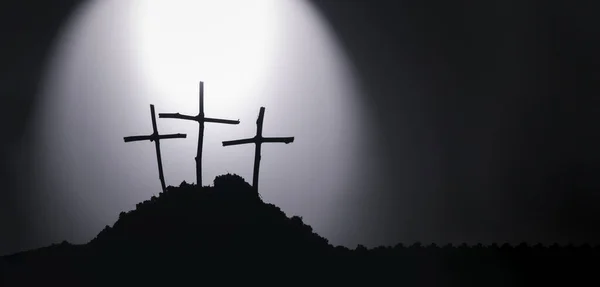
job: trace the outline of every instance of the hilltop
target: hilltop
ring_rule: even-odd
[[[135,210],[121,213],[118,220],[113,227],[106,226],[90,243],[91,247],[99,249],[112,248],[116,246],[126,246],[131,250],[144,251],[144,249],[161,248],[169,245],[170,253],[184,252],[188,254],[193,253],[198,256],[218,255],[220,257],[227,255],[238,256],[242,253],[265,256],[280,256],[305,255],[316,252],[322,253],[332,249],[327,240],[317,234],[297,216],[288,218],[282,210],[274,205],[263,202],[256,191],[239,176],[228,174],[216,178],[213,187],[199,187],[184,183],[178,188],[169,188],[167,192],[137,205]]]
[[[370,250],[360,245],[353,250],[339,246],[335,247],[316,233],[298,216],[289,217],[277,206],[264,202],[256,191],[238,175],[226,174],[215,178],[213,186],[200,187],[183,182],[179,187],[170,187],[158,196],[137,204],[136,209],[121,213],[114,226],[106,226],[89,244],[73,245],[66,242],[39,249],[3,257],[1,269],[8,272],[3,286],[30,286],[44,284],[67,286],[78,286],[126,284],[141,285],[175,285],[176,280],[182,284],[234,280],[267,282],[276,278],[288,278],[277,282],[285,284],[302,280],[320,280],[331,279],[335,283],[354,282],[358,279],[368,279],[370,283],[394,281],[412,286],[432,285],[441,286],[513,286],[527,283],[537,285],[543,281],[554,282],[562,278],[572,286],[573,281],[590,276],[597,267],[600,248],[587,245],[576,247],[509,245],[441,247],[416,243],[409,246],[379,247]]]

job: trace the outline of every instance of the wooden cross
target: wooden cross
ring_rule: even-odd
[[[166,186],[163,172],[161,155],[160,148],[160,140],[163,139],[186,138],[186,134],[175,134],[159,135],[157,128],[156,120],[155,115],[154,105],[150,105],[152,122],[153,129],[153,133],[150,135],[138,136],[134,136],[124,137],[124,142],[141,141],[148,140],[155,142],[155,146],[157,158],[159,175],[163,192],[166,192]]]
[[[258,183],[259,165],[261,157],[261,147],[262,143],[283,143],[288,144],[294,141],[294,137],[263,137],[262,132],[265,108],[261,106],[258,118],[256,122],[257,126],[257,132],[255,137],[246,139],[227,141],[222,142],[223,146],[227,146],[244,144],[255,143],[255,155],[253,175],[253,182],[252,184],[255,189],[258,189]]]
[[[199,123],[199,132],[197,150],[197,155],[195,159],[196,163],[196,168],[197,186],[202,187],[202,168],[201,161],[202,155],[203,141],[204,123],[207,122],[211,123],[232,124],[238,124],[241,122],[239,120],[235,121],[231,120],[208,118],[204,116],[203,97],[203,82],[199,82],[199,114],[195,116],[182,115],[178,113],[160,113],[159,116],[161,118],[170,118],[188,120],[195,121]]]

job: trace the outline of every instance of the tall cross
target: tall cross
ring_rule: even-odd
[[[199,82],[199,114],[195,116],[182,115],[178,113],[160,113],[159,116],[161,118],[170,118],[188,120],[195,121],[199,123],[199,132],[197,150],[197,155],[195,159],[196,163],[196,169],[197,185],[202,188],[202,167],[201,162],[203,145],[203,141],[204,123],[207,122],[211,123],[232,124],[238,124],[241,122],[239,121],[209,118],[204,116],[203,93],[203,82]]]
[[[283,143],[288,144],[294,141],[294,137],[263,137],[262,133],[265,108],[261,106],[258,118],[256,122],[257,126],[257,131],[256,135],[252,138],[243,139],[239,140],[226,141],[222,142],[223,146],[227,146],[244,144],[255,143],[255,155],[253,175],[253,182],[252,184],[255,189],[258,189],[258,180],[259,168],[261,156],[261,147],[262,143]]]
[[[134,136],[124,137],[124,142],[141,141],[148,140],[155,142],[155,146],[157,158],[159,175],[163,192],[166,192],[166,186],[163,172],[161,155],[160,148],[160,140],[163,139],[186,138],[186,134],[175,134],[159,135],[156,122],[154,105],[150,105],[152,122],[153,132],[151,135],[138,136]]]

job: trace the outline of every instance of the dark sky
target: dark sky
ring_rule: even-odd
[[[600,153],[596,149],[600,142],[596,123],[599,117],[598,76],[598,4],[573,1],[349,1],[313,0],[338,36],[363,82],[365,93],[364,105],[376,124],[378,159],[385,174],[364,185],[368,190],[348,202],[354,209],[353,223],[357,234],[347,234],[368,245],[378,242],[412,241],[459,242],[523,241],[600,243],[600,208]],[[0,78],[2,139],[0,149],[2,154],[0,208],[0,254],[8,253],[28,246],[29,235],[24,226],[27,216],[20,205],[36,192],[16,189],[15,165],[30,158],[14,153],[15,146],[25,134],[26,121],[30,118],[44,60],[60,26],[79,1],[3,1],[0,22],[2,41]],[[414,210],[427,210],[416,217]]]
[[[427,218],[420,218],[433,237],[445,241],[510,240],[598,242],[600,211],[596,207],[600,199],[598,114],[600,99],[597,95],[598,42],[596,13],[598,4],[547,1],[380,1],[376,7],[361,1],[331,1],[319,4],[343,40],[368,89],[369,108],[377,111],[381,144],[385,144],[387,178],[402,180],[404,172],[431,176],[422,178],[411,199],[414,205],[429,208],[434,204],[439,213]],[[400,230],[392,228],[396,222],[411,217],[399,208],[404,197],[391,180],[373,189],[373,194],[362,199],[365,206],[374,206],[375,202],[387,204],[379,230],[372,233],[394,237],[396,232],[419,233],[419,230]]]
[[[60,27],[79,1],[67,1],[3,1],[0,5],[0,33],[2,40],[0,57],[2,64],[0,71],[0,105],[3,111],[0,115],[0,123],[2,132],[0,144],[0,154],[3,162],[0,168],[0,179],[2,186],[0,197],[0,253],[4,254],[32,246],[26,243],[32,237],[27,232],[26,219],[28,215],[22,203],[35,193],[29,190],[18,190],[17,185],[18,178],[25,175],[16,174],[19,166],[30,158],[26,155],[15,154],[18,145],[27,132],[25,128],[31,119],[34,105],[45,58],[48,54],[52,41]]]

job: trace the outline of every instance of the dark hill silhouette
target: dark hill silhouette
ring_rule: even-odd
[[[168,187],[167,191],[137,205],[135,210],[121,213],[117,222],[111,227],[107,226],[89,244],[73,245],[65,242],[47,247],[3,257],[0,262],[3,275],[0,286],[54,286],[163,285],[174,286],[207,283],[225,284],[229,282],[291,284],[302,282],[312,284],[364,284],[416,286],[519,286],[563,283],[573,287],[586,280],[588,285],[599,282],[594,275],[599,265],[600,248],[587,245],[563,247],[521,244],[517,246],[503,245],[450,246],[424,245],[418,242],[407,247],[401,244],[391,247],[366,248],[360,245],[353,250],[330,245],[326,239],[317,234],[297,216],[289,218],[277,206],[263,202],[257,192],[239,176],[229,174],[216,177],[213,187],[200,187],[183,182],[179,187]]]
[[[202,256],[218,255],[220,257],[227,255],[238,256],[242,253],[257,253],[253,255],[264,255],[265,250],[270,250],[276,256],[303,255],[317,252],[321,253],[331,248],[327,240],[319,236],[297,216],[289,218],[276,206],[264,203],[254,189],[238,176],[228,174],[216,178],[214,187],[203,187],[200,191],[196,186],[184,183],[178,188],[173,188],[148,201],[138,204],[135,211],[120,214],[119,220],[112,227],[106,227],[89,245],[99,248],[111,248],[115,245],[134,243],[131,249],[146,248],[159,248],[164,245],[169,245],[170,249]]]

